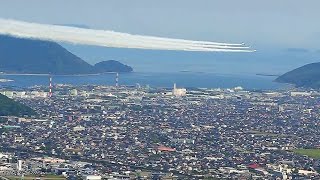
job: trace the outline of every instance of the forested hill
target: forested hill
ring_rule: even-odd
[[[126,66],[120,63],[108,62],[104,62],[93,66],[85,61],[79,57],[73,54],[59,44],[54,42],[31,39],[26,39],[13,37],[4,35],[0,35],[0,72],[8,73],[31,74],[52,74],[63,75],[86,74],[108,72],[112,71],[113,72],[126,72],[127,70]],[[100,64],[102,67],[99,67]]]
[[[19,116],[17,117],[27,116],[36,115],[35,111],[29,107],[15,101],[1,94],[0,95],[0,116]]]
[[[288,72],[282,75],[276,79],[277,82],[288,83],[296,85],[298,87],[299,87],[320,88],[320,62],[316,63],[314,63],[308,64]]]

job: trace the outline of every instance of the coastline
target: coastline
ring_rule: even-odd
[[[274,78],[268,77],[257,76],[253,74],[227,74],[223,75],[215,73],[190,73],[168,72],[164,73],[156,72],[133,72],[129,73],[122,73],[119,81],[121,85],[134,85],[138,83],[143,86],[148,85],[151,87],[171,87],[174,82],[180,87],[186,87],[190,88],[192,87],[215,88],[232,88],[240,85],[246,89],[276,89],[284,87],[286,86],[283,84],[273,82]],[[114,73],[110,72],[104,73],[90,75],[53,75],[54,83],[59,84],[84,85],[90,84],[101,85],[114,85],[116,77]],[[37,74],[29,76],[26,74],[16,76],[12,73],[7,76],[3,74],[2,79],[13,79],[14,81],[9,85],[20,87],[30,87],[36,85],[42,85],[47,86],[49,77],[48,75],[43,75]]]
[[[15,81],[14,80],[8,79],[0,79],[0,83],[11,82]]]
[[[131,72],[104,72],[102,73],[83,74],[45,74],[29,73],[0,73],[0,75],[11,76],[96,76],[105,74],[109,74],[124,73],[133,73]]]

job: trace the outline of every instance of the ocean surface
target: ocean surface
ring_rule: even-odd
[[[136,72],[132,73],[119,73],[119,85],[137,85],[144,86],[148,85],[151,87],[172,87],[173,83],[177,83],[177,87],[182,87],[189,88],[193,87],[204,88],[232,88],[238,86],[240,86],[248,90],[264,90],[283,89],[289,86],[274,82],[275,77],[269,76],[263,76],[251,74],[217,74],[213,73],[191,72],[158,73],[150,72]],[[61,76],[57,75],[53,76],[53,84],[91,85],[114,85],[116,75],[112,73],[107,74],[91,75],[65,76]],[[5,79],[14,80],[11,82],[1,82],[0,87],[8,87],[21,88],[30,87],[36,85],[49,85],[49,79],[48,75],[5,75],[0,75],[0,79]]]

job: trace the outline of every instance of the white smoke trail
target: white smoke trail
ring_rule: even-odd
[[[90,45],[120,48],[130,48],[145,49],[166,50],[191,51],[231,52],[251,52],[256,51],[247,47],[243,44],[220,43],[216,42],[196,41],[148,36],[136,35],[111,31],[87,29],[74,27],[42,24],[26,22],[0,18],[0,34],[9,35],[18,37],[54,41],[69,42],[69,43]]]

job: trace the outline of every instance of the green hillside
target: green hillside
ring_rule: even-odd
[[[1,94],[0,95],[0,116],[29,116],[37,114],[31,108],[20,103],[16,102],[9,98]]]

